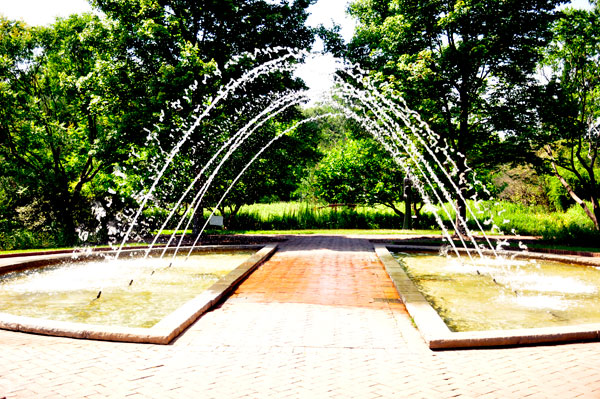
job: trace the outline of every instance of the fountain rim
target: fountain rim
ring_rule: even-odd
[[[203,292],[187,302],[165,317],[151,328],[142,328],[89,324],[54,320],[12,315],[7,313],[0,313],[0,329],[13,331],[72,338],[137,343],[161,344],[165,345],[170,343],[199,318],[229,296],[242,281],[275,253],[278,247],[277,242],[257,245],[213,245],[196,247],[195,250],[206,252],[217,251],[230,251],[254,249],[258,250],[246,260]],[[15,259],[15,265],[0,266],[0,273],[39,267],[54,263],[58,260],[71,259],[71,255],[62,253],[40,256],[22,257],[30,259]],[[88,258],[96,258],[100,255],[96,253]]]
[[[389,250],[415,250],[432,252],[439,251],[440,246],[384,244],[374,244],[375,252],[384,266],[411,318],[430,349],[466,349],[492,347],[508,347],[564,343],[600,340],[600,323],[584,324],[566,326],[497,330],[458,332],[452,332],[418,289],[391,254]],[[600,259],[588,259],[563,255],[528,253],[513,251],[504,251],[508,255],[514,255],[520,258],[530,258],[560,261],[595,266],[600,266]]]

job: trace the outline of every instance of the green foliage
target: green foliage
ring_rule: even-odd
[[[503,217],[510,220],[506,227],[513,229],[520,234],[540,236],[545,240],[567,244],[586,245],[592,246],[597,245],[599,236],[594,230],[593,224],[586,216],[579,206],[569,208],[566,212],[547,212],[546,210],[537,208],[517,208],[513,210],[509,209]]]
[[[552,212],[543,206],[529,206],[524,204],[503,202],[482,202],[477,206],[471,203],[471,208],[477,210],[476,215],[482,226],[493,233],[514,234],[536,236],[552,242],[581,245],[597,246],[599,236],[594,230],[594,225],[586,216],[582,209],[577,206],[570,207],[566,212],[558,211]],[[471,217],[468,223],[470,228],[476,231],[477,225]],[[444,220],[448,223],[448,218],[444,216]]]
[[[546,181],[548,190],[547,193],[549,201],[553,209],[560,211],[566,211],[573,203],[572,199],[569,195],[567,191],[558,178],[554,176],[547,176]]]
[[[395,229],[402,227],[402,218],[385,208],[359,207],[355,209],[344,207],[334,208],[323,205],[308,203],[276,203],[274,204],[258,204],[242,208],[226,227],[230,230],[289,230],[312,229]]]
[[[35,232],[27,230],[18,230],[14,229],[10,231],[0,231],[0,250],[29,249],[39,249],[60,247],[65,245],[65,239],[58,234],[51,232]]]
[[[594,223],[596,229],[600,231],[600,165],[598,161],[600,146],[600,76],[597,72],[600,68],[600,11],[597,4],[593,10],[566,10],[562,18],[556,21],[553,29],[555,36],[554,40],[548,48],[544,62],[548,82],[540,92],[538,109],[540,120],[539,129],[534,134],[524,137],[537,153],[539,161],[551,170],[571,198],[569,202],[576,202]],[[565,201],[561,199],[559,202],[562,207]]]
[[[520,165],[512,167],[506,165],[502,165],[493,177],[493,182],[495,186],[495,198],[504,201],[521,204],[529,206],[534,206],[538,205],[550,209],[560,209],[565,210],[559,204],[563,197],[564,189],[559,192],[554,191],[556,187],[552,183],[554,181],[546,176],[540,176],[532,167],[525,165]]]
[[[116,130],[119,114],[106,113],[104,107],[107,102],[114,101],[110,86],[102,83],[103,67],[114,55],[108,29],[96,16],[84,15],[57,21],[53,26],[46,28],[29,28],[21,24],[3,19],[0,20],[0,51],[2,55],[0,97],[0,157],[3,161],[0,166],[0,176],[9,182],[5,187],[11,187],[10,195],[15,197],[14,207],[24,207],[38,213],[38,218],[48,220],[49,226],[71,243],[75,242],[75,228],[80,224],[89,224],[91,199],[82,194],[100,173],[104,173],[114,162],[127,157],[132,136]],[[25,227],[36,229],[35,225],[25,223]]]
[[[313,43],[313,31],[305,25],[309,1],[275,2],[258,0],[193,2],[188,0],[156,2],[148,0],[96,0],[96,4],[115,24],[115,36],[128,48],[124,56],[133,67],[129,72],[138,84],[148,89],[140,97],[141,103],[126,114],[137,130],[145,128],[153,131],[154,139],[138,151],[148,172],[137,172],[141,182],[138,188],[141,192],[152,184],[157,168],[164,163],[165,153],[178,142],[202,109],[209,104],[222,87],[252,68],[269,59],[269,54],[254,51],[274,47],[307,48]],[[175,204],[199,171],[223,144],[253,119],[259,110],[268,105],[278,93],[302,86],[289,72],[275,72],[243,85],[240,90],[222,102],[194,129],[165,173],[168,179],[162,179],[154,194],[158,207],[167,208]],[[298,169],[311,160],[310,149],[303,139],[304,130],[300,129],[276,143],[255,162],[219,206],[221,213],[233,215],[242,204],[264,200],[289,199],[290,192],[295,190]],[[202,202],[203,207],[214,207],[248,161],[274,136],[287,127],[297,115],[297,110],[290,109],[267,122],[248,137],[217,174]],[[200,184],[206,182],[212,172],[209,168],[200,179]],[[160,111],[162,122],[153,126]],[[185,198],[188,205],[193,199]]]
[[[391,157],[380,150],[372,139],[356,139],[348,138],[338,141],[336,145],[330,148],[315,168],[313,186],[315,195],[318,200],[330,203],[342,203],[375,205],[380,204],[388,206],[400,215],[403,215],[394,205],[403,200],[403,191],[402,184],[404,179],[399,166],[395,164]]]
[[[300,0],[278,4],[261,0],[193,2],[189,1],[99,0],[93,3],[108,16],[102,20],[93,15],[72,16],[46,28],[30,28],[19,22],[0,19],[0,170],[1,192],[12,201],[0,201],[0,232],[23,228],[36,232],[50,232],[72,244],[81,238],[104,241],[125,227],[142,194],[146,192],[167,151],[179,140],[198,108],[206,105],[221,85],[262,61],[260,56],[247,56],[230,65],[225,65],[235,54],[271,46],[307,48],[313,41],[312,31],[304,25],[308,1]],[[155,190],[156,206],[165,208],[173,204],[201,166],[227,138],[251,119],[252,114],[246,104],[263,105],[271,100],[268,95],[301,85],[289,73],[268,75],[246,86],[244,96],[239,94],[215,110],[210,121],[198,127],[165,174],[169,177]],[[300,144],[302,133],[282,139],[273,156],[262,161],[238,191],[246,202],[256,200],[262,186],[272,192],[270,198],[289,195],[295,188],[296,175],[310,149]],[[294,117],[294,110],[282,115],[262,132],[262,138],[248,141],[245,151],[252,153]],[[155,225],[163,216],[150,211],[140,222],[140,233]],[[287,171],[279,167],[285,160],[291,164]],[[237,165],[244,156],[232,159]]]
[[[266,202],[289,201],[292,197],[309,167],[313,165],[320,156],[320,152],[316,149],[320,135],[316,123],[307,123],[299,126],[273,143],[263,156],[252,164],[223,201],[219,208],[220,213],[228,218],[232,218],[243,205]],[[252,156],[264,146],[274,136],[283,132],[292,124],[282,122],[268,123],[257,136],[252,138],[252,142],[246,145],[233,155],[232,160],[220,171],[206,196],[206,200],[209,205],[216,204],[237,176],[250,160]]]
[[[376,207],[336,208],[310,203],[292,203],[259,204],[244,206],[226,226],[227,230],[239,231],[250,230],[259,230],[263,231],[276,230],[328,229],[399,229],[404,221],[390,209],[380,206]],[[530,206],[505,202],[481,202],[477,205],[470,201],[470,205],[478,218],[480,224],[488,234],[515,234],[537,236],[547,241],[571,245],[580,245],[597,246],[599,236],[594,231],[593,225],[579,207],[571,207],[565,212],[550,212],[544,206]],[[439,228],[435,222],[431,207],[425,207],[415,228],[433,230]],[[448,216],[438,208],[439,213],[448,228],[455,217],[454,211],[450,210]],[[472,217],[469,217],[468,226],[477,233],[479,229]]]
[[[417,110],[432,127],[454,149],[465,156],[471,167],[489,166],[509,155],[500,146],[507,145],[498,134],[500,130],[507,134],[521,131],[526,128],[522,94],[528,85],[539,57],[539,49],[547,43],[549,36],[548,26],[552,18],[552,11],[559,2],[555,0],[487,0],[447,1],[431,0],[418,2],[407,0],[385,1],[357,0],[350,5],[350,13],[358,19],[358,25],[349,49],[349,56],[375,72],[376,76],[405,98],[411,108]],[[513,160],[519,148],[514,148],[510,154]],[[462,173],[466,166],[459,165]]]
[[[389,153],[355,122],[339,117],[330,117],[317,122],[320,133],[319,149],[323,156],[314,166],[298,190],[305,199],[336,204],[384,205],[400,216],[404,216],[397,204],[404,201],[404,174],[401,167]],[[330,112],[328,108],[305,110],[307,117],[318,112]],[[414,213],[418,215],[420,198],[413,198]]]
[[[469,198],[475,194],[469,184],[474,178],[473,170],[480,176],[490,175],[495,165],[523,159],[526,147],[516,145],[514,137],[535,127],[530,89],[535,86],[534,76],[536,64],[541,57],[540,49],[547,44],[551,36],[549,27],[559,0],[455,0],[451,1],[429,0],[424,1],[402,0],[357,0],[350,4],[350,13],[359,21],[346,55],[366,69],[373,71],[373,75],[388,92],[402,97],[440,137],[439,146],[449,146],[449,151],[456,156],[459,195],[451,192],[460,209],[461,221],[465,218],[465,207],[460,198]],[[440,173],[441,183],[450,188],[449,181]]]

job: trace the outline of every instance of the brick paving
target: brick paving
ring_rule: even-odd
[[[313,236],[290,238],[272,258],[249,277],[226,302],[201,318],[172,344],[166,346],[78,340],[0,331],[0,398],[371,398],[600,398],[600,343],[434,352],[428,349],[413,326],[367,240],[358,238]]]

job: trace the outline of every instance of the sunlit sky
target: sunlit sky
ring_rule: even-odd
[[[53,22],[56,17],[63,17],[75,13],[87,12],[91,10],[89,3],[85,0],[0,0],[0,13],[11,19],[22,19],[31,25],[45,25]],[[351,19],[344,14],[346,7],[350,0],[319,0],[316,4],[312,5],[309,10],[312,14],[308,21],[310,25],[317,25],[319,24],[330,25],[332,20],[334,20],[343,27],[342,34],[347,39],[352,35],[353,23]],[[573,0],[571,4],[573,7],[580,8],[589,7],[588,0]]]
[[[46,25],[52,23],[56,17],[64,17],[71,14],[91,11],[91,7],[86,0],[0,0],[0,13],[11,19],[21,19],[31,25]],[[347,40],[352,35],[353,24],[351,20],[344,12],[349,0],[320,0],[310,7],[311,16],[309,19],[309,24],[315,26],[319,24],[323,24],[327,26],[331,26],[331,21],[334,20],[343,27],[342,33]]]

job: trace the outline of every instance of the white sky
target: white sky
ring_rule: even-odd
[[[46,25],[52,23],[56,17],[65,17],[75,13],[79,13],[91,11],[89,3],[85,0],[0,0],[0,13],[11,19],[22,19],[30,25]],[[347,40],[352,35],[353,23],[344,13],[349,0],[321,0],[311,6],[309,10],[312,14],[308,22],[311,25],[315,26],[322,23],[326,26],[331,26],[331,21],[334,20],[344,27],[342,33]]]
[[[74,14],[92,11],[89,3],[85,0],[0,0],[0,13],[10,19],[21,19],[30,25],[46,25],[52,23],[56,17],[65,17]]]
[[[71,14],[91,11],[91,7],[86,0],[0,0],[0,13],[11,19],[22,19],[31,25],[45,25],[53,22],[57,16],[67,16]],[[322,23],[326,26],[331,26],[331,20],[335,21],[343,27],[342,34],[347,41],[350,37],[354,26],[352,20],[344,14],[345,10],[350,0],[320,0],[308,9],[313,14],[309,17],[308,24],[315,26]],[[590,6],[587,0],[572,0],[571,5],[577,8],[585,8]]]

